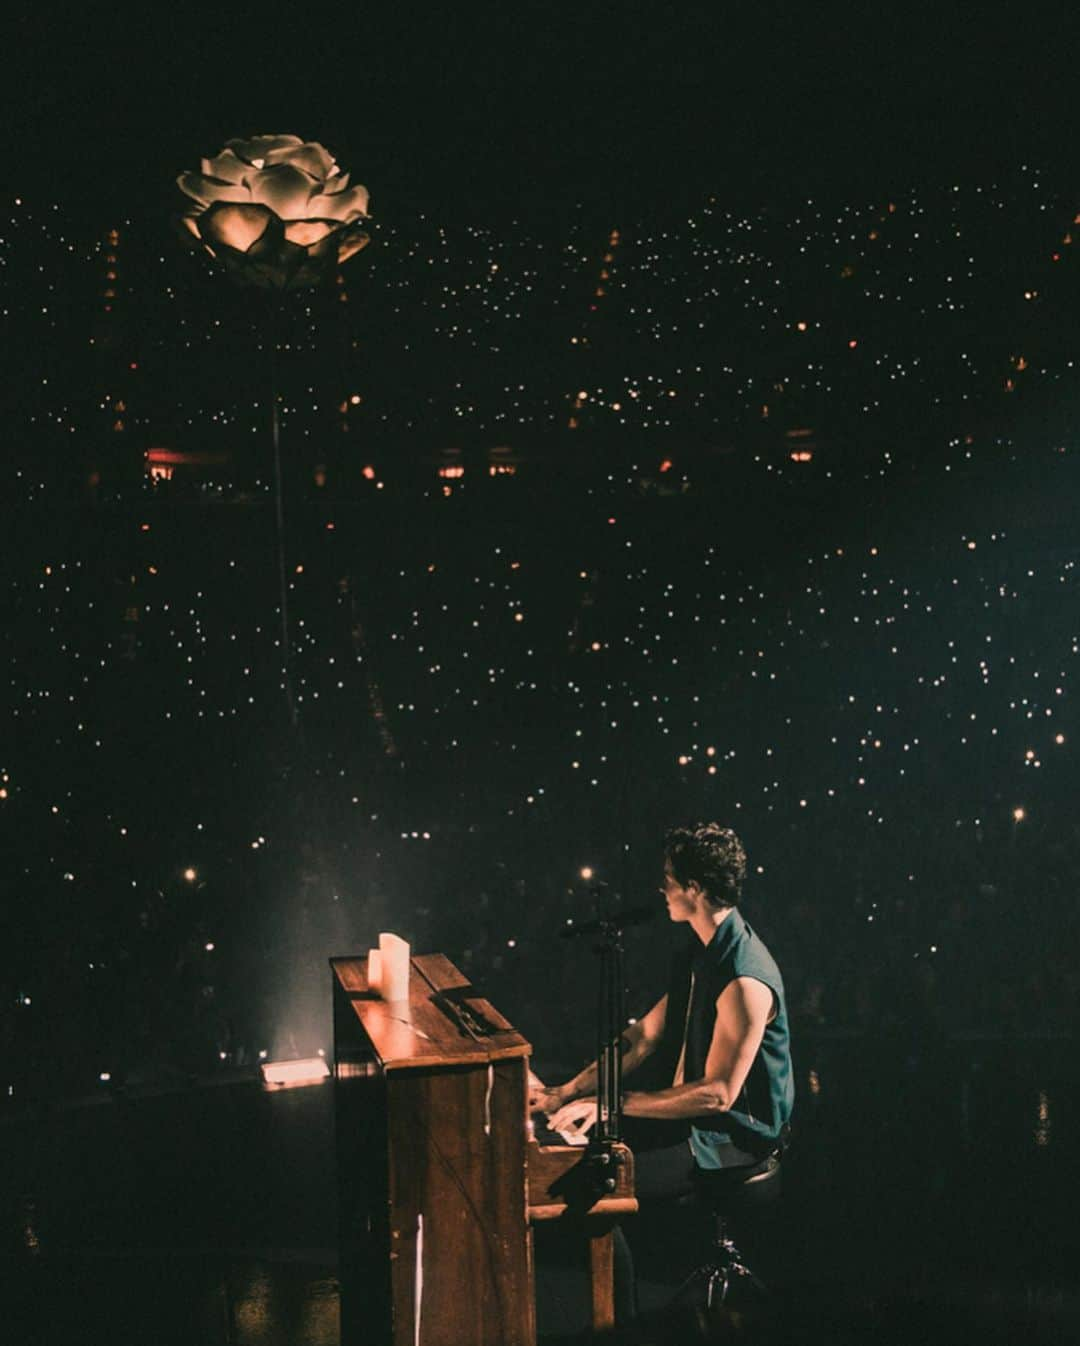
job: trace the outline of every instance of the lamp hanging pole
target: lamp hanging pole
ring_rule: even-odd
[[[285,553],[284,513],[278,380],[278,361],[282,306],[280,299],[271,303],[270,393],[271,397],[271,429],[273,452],[276,545],[278,566],[282,649],[281,664],[282,678],[290,724],[293,729],[297,729],[298,721],[292,683],[290,625],[289,621]]]

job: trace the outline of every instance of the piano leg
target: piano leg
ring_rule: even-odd
[[[590,1277],[592,1308],[592,1325],[594,1331],[611,1331],[615,1324],[614,1277],[614,1228],[610,1222],[604,1221],[602,1225],[590,1230],[589,1244]]]

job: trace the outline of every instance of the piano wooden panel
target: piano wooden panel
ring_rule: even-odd
[[[333,958],[335,1061],[334,1065],[340,1219],[341,1346],[535,1346],[535,1300],[530,1223],[562,1217],[578,1224],[588,1246],[594,1328],[608,1328],[614,1323],[612,1233],[616,1219],[635,1210],[632,1153],[617,1145],[613,1163],[601,1171],[587,1161],[582,1147],[537,1144],[527,1132],[527,1070],[530,1045],[442,954],[412,959],[409,1000],[386,1003],[369,991],[365,958]],[[601,1192],[596,1180],[612,1175],[614,1190]]]
[[[526,1200],[526,1104],[528,1043],[482,998],[464,996],[464,1013],[494,1030],[476,1039],[439,1007],[439,996],[459,994],[469,985],[446,959],[434,956],[413,959],[409,1002],[387,1003],[372,997],[366,983],[366,959],[333,959],[335,1007],[335,1084],[341,1227],[342,1346],[533,1346],[535,1321]]]
[[[530,1142],[528,1154],[528,1200],[529,1218],[535,1222],[569,1215],[596,1216],[629,1214],[635,1212],[638,1204],[634,1195],[633,1153],[623,1144],[615,1145],[611,1167],[603,1171],[604,1176],[611,1175],[615,1180],[614,1190],[601,1194],[593,1187],[591,1179],[594,1175],[584,1163],[585,1153],[582,1147],[556,1145],[552,1146]]]

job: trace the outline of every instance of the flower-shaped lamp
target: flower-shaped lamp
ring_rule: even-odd
[[[280,290],[308,289],[370,242],[360,223],[367,219],[368,193],[364,186],[349,186],[348,174],[341,172],[333,156],[322,145],[290,135],[266,135],[229,141],[215,158],[202,160],[200,172],[186,171],[177,178],[179,188],[190,199],[180,221],[195,241],[227,268],[239,283]]]

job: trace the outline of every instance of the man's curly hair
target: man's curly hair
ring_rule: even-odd
[[[746,854],[740,839],[733,830],[714,823],[700,823],[692,827],[674,827],[666,833],[664,841],[665,857],[677,882],[684,887],[695,880],[716,905],[733,906],[739,902],[746,873]]]

